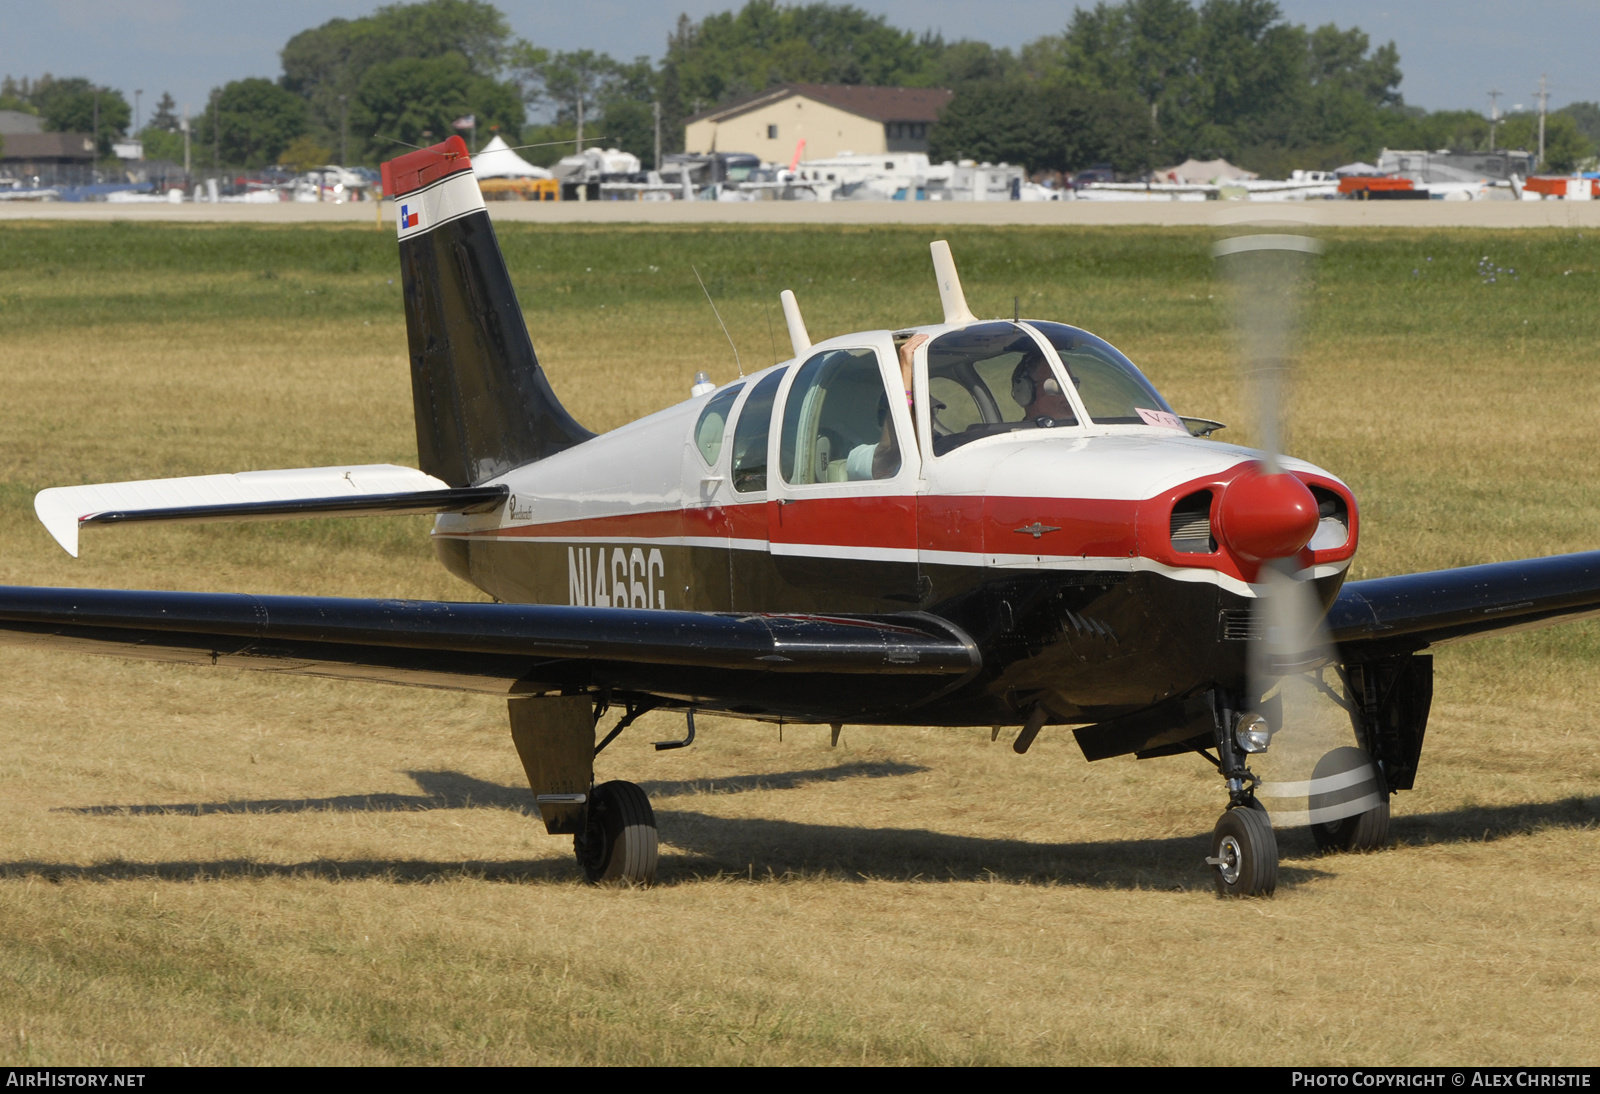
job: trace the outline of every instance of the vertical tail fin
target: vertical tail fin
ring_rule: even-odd
[[[456,487],[476,485],[524,463],[541,459],[593,437],[559,404],[536,357],[463,141],[454,135],[441,144],[405,154],[382,165],[384,194],[393,199],[397,212],[402,284],[408,332],[420,469]]]

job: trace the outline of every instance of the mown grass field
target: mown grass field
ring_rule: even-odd
[[[600,777],[636,779],[653,794],[664,843],[660,886],[607,892],[582,886],[566,842],[543,835],[508,737],[503,704],[479,697],[0,650],[0,1063],[1589,1063],[1600,1043],[1600,726],[1594,699],[1600,628],[1586,624],[1445,649],[1418,790],[1396,798],[1396,848],[1371,856],[1317,857],[1301,834],[1286,835],[1280,891],[1272,901],[1218,902],[1201,859],[1223,795],[1208,767],[1186,760],[1084,762],[1067,734],[1049,732],[1022,758],[984,732],[847,729],[838,751],[820,729],[703,720],[694,748],[656,755],[647,742],[680,732],[672,718],[647,718],[603,755]],[[357,227],[264,228],[6,223],[0,239],[0,582],[458,598],[475,596],[433,562],[423,518],[90,530],[74,562],[33,519],[32,494],[48,484],[416,458],[393,234]],[[1358,577],[1600,547],[1600,487],[1596,486],[1600,248],[1581,232],[1395,232],[1330,232],[1306,332],[1289,449],[1344,476],[1364,507]],[[513,227],[500,231],[536,344],[558,392],[586,425],[608,429],[685,396],[695,370],[730,377],[734,361],[689,269],[697,265],[727,319],[747,370],[771,362],[786,340],[775,294],[795,289],[815,337],[937,317],[925,230]],[[1247,440],[1223,302],[1201,230],[950,230],[974,310],[1062,319],[1102,333],[1140,363],[1180,411],[1237,423],[1224,437]]]

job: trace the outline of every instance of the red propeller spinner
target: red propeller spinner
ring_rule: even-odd
[[[1318,526],[1318,503],[1306,485],[1294,475],[1284,472],[1271,473],[1258,463],[1228,484],[1218,504],[1219,534],[1235,555],[1252,562],[1296,556],[1310,541]]]

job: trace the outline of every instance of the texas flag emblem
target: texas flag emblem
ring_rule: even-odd
[[[409,205],[402,205],[400,213],[400,226],[402,230],[417,227],[419,220],[419,213],[411,210]]]

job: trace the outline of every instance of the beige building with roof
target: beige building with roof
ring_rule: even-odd
[[[0,110],[0,165],[0,175],[23,175],[39,170],[41,166],[53,166],[69,164],[88,165],[95,161],[95,149],[92,134],[82,133],[46,132],[37,116],[18,111]]]
[[[804,159],[828,158],[849,152],[866,155],[894,152],[928,152],[928,132],[954,93],[943,89],[807,84],[787,84],[686,118],[685,151],[692,153],[747,152],[769,162],[788,163],[801,140],[805,140]]]

